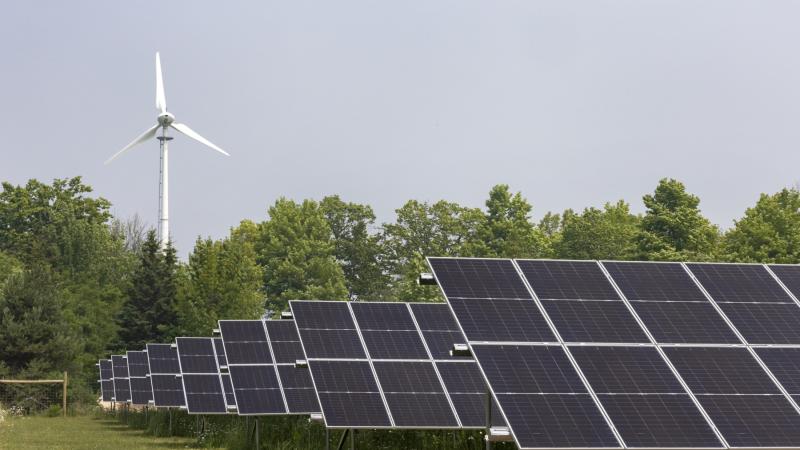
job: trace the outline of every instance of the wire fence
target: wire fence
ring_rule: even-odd
[[[0,379],[0,415],[7,416],[21,416],[38,414],[59,415],[66,415],[67,409],[67,389],[68,377],[65,371],[63,379],[37,380],[18,380]]]

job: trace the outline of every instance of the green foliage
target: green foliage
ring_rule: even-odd
[[[253,244],[238,236],[234,236],[221,240],[197,239],[186,269],[188,276],[183,279],[180,298],[180,329],[183,336],[200,336],[209,335],[219,319],[254,319],[262,316],[264,309],[264,296],[261,290],[263,279],[263,272],[256,262],[256,256]]]
[[[7,280],[0,303],[0,353],[5,371],[16,376],[31,377],[43,377],[76,368],[76,357],[80,350],[80,343],[76,332],[65,319],[65,303],[59,292],[54,275],[46,265],[36,264],[21,273],[11,275]]]
[[[635,239],[638,232],[639,218],[631,213],[628,204],[621,200],[614,204],[606,203],[602,210],[593,207],[587,208],[579,215],[570,210],[564,211],[562,222],[559,233],[549,233],[553,238],[553,246],[556,257],[564,259],[598,259],[621,260],[633,259],[636,251],[636,244]],[[547,226],[552,231],[552,223]]]
[[[349,293],[364,299],[383,299],[387,294],[387,288],[389,280],[382,265],[382,244],[380,235],[370,233],[370,227],[374,227],[375,215],[371,206],[344,202],[337,195],[324,197],[319,206],[331,230],[334,249],[334,256],[342,267]]]
[[[131,284],[126,301],[122,307],[117,319],[119,326],[119,348],[129,350],[143,349],[148,342],[170,342],[177,331],[177,302],[178,268],[175,249],[170,244],[162,251],[155,233],[151,229],[142,245],[139,263],[133,272]]]
[[[502,184],[493,187],[486,202],[487,211],[485,219],[478,228],[477,237],[471,244],[471,254],[475,256],[490,257],[499,257],[532,258],[548,256],[550,251],[547,239],[544,233],[531,222],[531,215],[532,207],[519,191],[513,195],[510,191],[509,186]]]
[[[289,299],[313,299],[346,300],[348,294],[342,267],[336,262],[334,244],[331,237],[331,229],[318,203],[311,200],[306,200],[299,204],[281,197],[269,210],[269,219],[260,225],[255,247],[258,254],[258,262],[264,269],[264,286],[270,308],[274,310],[284,310]]]
[[[642,220],[640,233],[637,238],[638,257],[645,260],[700,261],[710,260],[715,257],[720,236],[718,228],[702,215],[698,207],[700,201],[698,197],[687,192],[683,183],[673,179],[661,179],[653,195],[645,195],[643,200],[647,210]]]
[[[754,207],[747,209],[743,218],[735,223],[734,227],[725,235],[725,249],[726,257],[732,261],[772,263],[800,263],[800,192],[796,189],[784,189],[773,195],[762,194]]]

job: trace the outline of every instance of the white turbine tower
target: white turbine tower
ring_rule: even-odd
[[[200,135],[185,124],[174,122],[174,115],[167,111],[163,79],[159,54],[157,51],[156,56],[156,107],[160,112],[157,118],[157,123],[142,134],[129,144],[106,161],[106,165],[127,151],[139,144],[154,137],[160,128],[162,134],[156,138],[160,141],[160,169],[159,192],[159,212],[158,235],[161,248],[164,248],[169,240],[169,225],[168,176],[168,141],[173,139],[167,135],[168,128],[172,128],[181,133],[229,157],[229,154]]]

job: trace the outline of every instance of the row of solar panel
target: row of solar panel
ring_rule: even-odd
[[[800,382],[800,348],[790,348],[800,344],[800,308],[793,293],[800,287],[800,267],[757,265],[508,260],[432,258],[428,259],[520,448],[587,447],[795,447],[800,445],[800,410],[795,400]]]

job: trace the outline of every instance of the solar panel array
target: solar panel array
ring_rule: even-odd
[[[180,377],[181,373],[180,365],[178,359],[177,349],[170,344],[147,344],[147,348],[148,366],[150,370],[150,379],[152,387],[153,397],[153,403],[155,407],[181,407],[186,405],[182,382]]]
[[[800,308],[791,288],[800,289],[800,267],[737,264],[663,263],[433,258],[428,260],[520,448],[587,447],[645,448],[794,447],[800,444],[800,388]]]
[[[214,346],[213,338],[185,337],[177,337],[176,341],[178,358],[187,411],[191,414],[227,414],[227,404],[225,400],[225,394],[219,370],[218,361]]]
[[[101,389],[101,397],[102,401],[107,402],[113,401],[114,395],[113,373],[112,366],[112,361],[108,358],[103,360],[99,360],[98,364],[100,376],[99,380]]]
[[[130,386],[127,362],[126,356],[120,355],[111,355],[112,367],[112,378],[114,395],[113,400],[116,402],[126,402],[130,401]]]
[[[326,426],[330,428],[433,428],[437,429],[483,427],[487,390],[485,383],[481,381],[477,366],[469,357],[452,357],[449,352],[455,343],[466,343],[446,305],[424,304],[306,301],[291,301],[290,305],[320,403]]]

